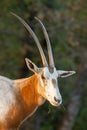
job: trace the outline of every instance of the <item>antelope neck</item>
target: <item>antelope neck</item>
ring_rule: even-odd
[[[37,107],[39,105],[43,104],[43,99],[42,101],[43,97],[38,93],[39,77],[37,74],[34,74],[34,75],[28,78],[21,79],[17,80],[15,80],[16,85],[17,83],[16,87],[17,85],[20,89],[21,95],[24,101],[27,105],[27,106],[31,108],[31,106]]]

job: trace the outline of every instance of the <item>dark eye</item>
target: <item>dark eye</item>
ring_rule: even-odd
[[[41,77],[44,81],[45,79],[44,75],[41,75]]]

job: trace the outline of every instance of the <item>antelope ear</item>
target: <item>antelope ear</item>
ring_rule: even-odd
[[[26,63],[28,68],[35,73],[38,73],[39,69],[32,61],[27,58],[25,58]]]
[[[58,70],[57,73],[58,73],[58,77],[62,77],[62,78],[70,76],[76,73],[75,71],[68,71]]]

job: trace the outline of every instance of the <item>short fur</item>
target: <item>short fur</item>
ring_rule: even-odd
[[[39,80],[38,75],[35,74],[29,78],[22,79],[16,80],[10,80],[4,77],[0,76],[0,107],[0,130],[10,130],[17,129],[17,128],[19,125],[28,115],[31,116],[35,111],[39,105],[43,104],[44,100],[43,99],[39,94],[37,90],[39,84]]]

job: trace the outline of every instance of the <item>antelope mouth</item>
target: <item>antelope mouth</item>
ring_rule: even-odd
[[[49,101],[51,105],[56,107],[61,106],[62,102],[62,100],[60,103],[51,101]]]

